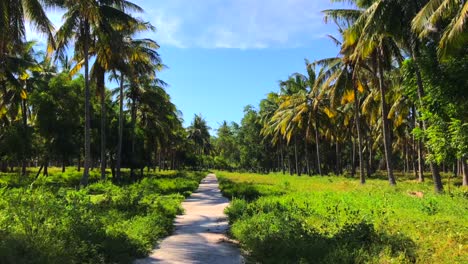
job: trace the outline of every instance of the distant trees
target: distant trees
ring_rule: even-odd
[[[349,9],[332,9],[324,11],[326,21],[335,23],[341,36],[329,38],[340,48],[339,56],[306,63],[307,76],[295,72],[288,80],[280,82],[278,93],[270,93],[260,104],[258,111],[249,105],[238,131],[236,140],[240,154],[237,168],[260,171],[274,170],[293,173],[341,173],[343,167],[354,175],[358,165],[361,184],[377,169],[386,169],[390,185],[396,185],[395,168],[408,174],[411,165],[413,173],[421,182],[427,166],[431,170],[435,192],[442,192],[443,186],[440,171],[451,171],[456,175],[463,174],[463,184],[468,185],[468,172],[466,168],[468,128],[467,110],[468,88],[466,73],[467,66],[466,10],[468,6],[465,1],[426,1],[377,0],[373,1],[341,1],[355,4]],[[246,164],[241,161],[246,154],[250,155]],[[271,156],[277,163],[271,163]]]
[[[25,0],[21,1],[3,1],[0,5],[0,25],[3,30],[0,35],[0,169],[4,171],[19,166],[23,175],[27,173],[27,166],[40,166],[40,171],[47,176],[49,164],[62,166],[64,172],[68,165],[76,164],[79,171],[84,160],[82,186],[88,183],[90,169],[100,166],[102,180],[107,179],[106,170],[110,164],[113,180],[138,180],[134,171],[145,168],[173,169],[185,166],[195,166],[192,158],[199,150],[195,148],[201,138],[203,154],[210,150],[208,126],[205,121],[196,123],[202,126],[202,136],[191,139],[182,124],[181,115],[165,90],[166,85],[156,74],[165,68],[157,51],[159,46],[154,40],[133,38],[138,33],[154,29],[152,25],[134,17],[132,13],[143,11],[140,7],[128,1],[81,1]],[[49,41],[47,52],[36,52],[35,42],[25,42],[25,20],[26,16],[35,29],[47,36]],[[46,15],[45,9],[54,6],[65,10],[63,25],[54,33],[53,27]],[[116,79],[120,87],[113,92],[106,87],[107,77]],[[131,168],[130,178],[122,179],[121,166]],[[74,52],[70,61],[67,56],[68,52]]]

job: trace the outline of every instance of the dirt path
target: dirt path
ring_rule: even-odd
[[[229,204],[229,200],[222,196],[218,186],[218,182],[214,174],[210,174],[203,179],[197,191],[184,201],[182,205],[185,210],[185,214],[177,217],[175,223],[176,228],[174,234],[164,239],[148,258],[135,261],[136,264],[162,263],[177,263],[234,264],[243,263],[239,250],[236,246],[228,242],[225,234],[228,228],[228,224],[227,219],[223,212],[224,208]]]

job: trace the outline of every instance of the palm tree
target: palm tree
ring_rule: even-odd
[[[64,0],[64,6],[67,10],[64,16],[64,23],[58,31],[56,35],[57,47],[57,52],[58,56],[62,56],[70,41],[75,40],[75,60],[79,61],[83,60],[85,79],[85,108],[84,149],[85,151],[83,176],[80,183],[85,186],[88,184],[89,172],[91,161],[90,136],[90,86],[89,69],[90,49],[93,43],[92,38],[101,26],[106,24],[107,14],[119,15],[124,14],[123,9],[141,11],[141,8],[127,1],[121,0],[104,1],[88,0]]]
[[[122,47],[125,46],[124,40],[121,35],[122,31],[121,28],[132,29],[136,31],[140,26],[143,30],[152,28],[141,22],[129,15],[119,10],[112,10],[117,12],[116,14],[110,13],[106,13],[107,16],[95,33],[97,39],[94,50],[95,50],[96,60],[92,69],[91,76],[96,82],[97,91],[100,97],[101,113],[101,179],[105,179],[106,161],[106,107],[105,100],[106,96],[105,81],[105,76],[106,72],[118,70],[118,68]]]
[[[0,1],[0,27],[2,30],[0,33],[0,70],[4,65],[4,61],[6,54],[11,53],[22,46],[22,44],[25,40],[25,19],[27,17],[33,27],[41,33],[46,34],[48,38],[53,44],[53,37],[52,33],[54,29],[52,23],[48,18],[44,7],[49,7],[56,6],[61,2],[58,0],[9,0],[9,1]]]
[[[165,68],[161,61],[160,57],[156,50],[160,47],[155,41],[148,39],[133,39],[127,38],[127,44],[124,49],[124,54],[129,57],[124,57],[128,62],[128,82],[126,86],[127,93],[126,95],[130,100],[131,136],[131,148],[132,158],[135,150],[135,130],[136,124],[138,103],[141,101],[141,98],[145,91],[145,87],[143,84],[147,83],[150,81],[157,83],[161,86],[165,86],[166,84],[156,76],[156,72],[160,71]],[[133,176],[134,160],[131,160],[131,176]],[[121,81],[121,89],[124,89],[124,82]],[[121,103],[123,103],[123,97],[125,96],[122,91]],[[119,141],[122,135],[119,134]],[[125,71],[121,71],[122,75]],[[119,120],[119,125],[122,123]]]
[[[197,154],[202,155],[206,154],[210,151],[211,147],[210,142],[210,136],[209,131],[210,127],[207,124],[205,119],[200,115],[195,114],[194,118],[191,124],[187,129],[188,133],[188,138],[192,140],[194,140],[193,141],[197,147]]]
[[[464,0],[429,0],[425,5],[414,18],[412,22],[412,27],[414,31],[418,33],[421,39],[425,38],[431,34],[442,31],[442,35],[439,44],[439,55],[443,57],[466,48],[468,41],[467,24],[468,2]],[[448,22],[447,26],[443,27],[439,26],[443,20]]]
[[[16,51],[17,55],[5,57],[5,63],[3,66],[4,79],[0,75],[0,79],[2,90],[2,98],[0,101],[0,109],[7,109],[10,123],[12,123],[16,120],[18,115],[21,114],[21,127],[20,132],[23,138],[23,141],[20,148],[19,159],[21,159],[21,174],[22,176],[26,175],[27,156],[30,151],[28,145],[30,145],[30,137],[28,132],[29,128],[28,123],[28,114],[29,110],[27,101],[32,85],[33,71],[39,71],[39,66],[35,58],[36,55],[34,49],[35,42],[24,42],[20,49]]]
[[[363,151],[363,143],[360,116],[360,101],[358,94],[364,90],[360,80],[359,79],[359,71],[360,67],[356,67],[355,62],[348,57],[351,55],[346,53],[353,53],[352,49],[343,48],[340,53],[343,54],[339,57],[324,59],[317,61],[313,64],[323,67],[319,77],[317,83],[322,86],[322,93],[330,93],[331,106],[335,108],[339,101],[341,104],[350,102],[354,102],[354,117],[357,135],[358,137],[358,148],[360,180],[361,184],[365,183]],[[343,44],[335,38],[332,39],[340,46]]]
[[[377,79],[377,85],[380,90],[382,118],[382,132],[388,179],[391,185],[395,185],[396,181],[393,173],[392,140],[390,134],[390,124],[388,118],[387,92],[388,88],[386,84],[385,76],[384,72],[390,69],[394,60],[401,61],[402,57],[401,53],[395,41],[391,38],[386,30],[388,28],[382,23],[377,23],[386,17],[384,5],[388,2],[379,0],[374,2],[370,5],[367,3],[359,3],[366,9],[359,17],[352,26],[344,31],[345,43],[345,47],[354,47],[354,54],[351,58],[358,63],[363,60],[370,59],[371,69]]]
[[[363,55],[378,55],[374,60],[374,66],[376,66],[380,90],[385,93],[384,71],[382,69],[382,65],[386,64],[390,67],[392,57],[401,62],[402,58],[399,46],[406,50],[411,56],[415,62],[415,72],[417,79],[419,105],[420,109],[424,108],[423,99],[424,95],[424,91],[421,74],[418,65],[419,48],[421,44],[414,35],[411,30],[411,20],[416,14],[425,1],[405,1],[397,0],[387,1],[379,0],[373,2],[366,10],[356,22],[348,33],[348,39],[351,39],[350,43],[357,42],[357,46]],[[433,177],[435,190],[439,192],[443,190],[443,186],[440,176],[438,165],[431,161],[430,166]],[[383,118],[383,128],[389,130],[387,120]],[[383,103],[382,110],[383,115],[388,112],[387,107]],[[427,127],[426,120],[422,121],[423,130],[426,131]],[[384,143],[389,141],[389,138],[384,138]],[[392,149],[385,146],[386,152]],[[386,62],[381,59],[386,57]],[[389,143],[385,145],[391,145],[390,141]]]

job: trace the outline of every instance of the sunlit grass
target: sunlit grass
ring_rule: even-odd
[[[280,263],[297,255],[297,261],[324,263],[333,263],[345,259],[352,262],[391,263],[415,262],[420,263],[466,263],[468,259],[468,217],[467,188],[460,186],[460,178],[448,179],[448,175],[444,175],[445,190],[443,194],[435,194],[430,178],[423,183],[419,183],[410,175],[396,174],[399,180],[396,187],[389,186],[384,173],[380,173],[368,180],[365,185],[361,185],[358,179],[341,176],[293,176],[276,173],[265,175],[245,173],[216,172],[220,180],[223,193],[234,201],[227,211],[232,227],[232,233],[255,260],[267,259],[275,263]],[[354,244],[355,238],[363,235],[371,239],[362,245]],[[270,243],[280,244],[282,248],[274,248]],[[342,246],[340,250],[329,250]]]

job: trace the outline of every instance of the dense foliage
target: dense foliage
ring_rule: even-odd
[[[25,179],[20,183],[7,181],[8,177],[14,182],[15,175],[2,174],[2,185],[15,187],[3,187],[0,191],[0,263],[130,263],[134,258],[146,256],[153,248],[157,240],[169,234],[172,230],[174,217],[181,212],[180,202],[198,187],[199,182],[204,175],[203,173],[169,172],[159,173],[147,172],[144,179],[137,183],[119,185],[115,185],[110,182],[95,182],[79,190],[71,187],[80,182],[81,174],[69,167],[67,173],[61,173],[58,169],[50,171],[50,177],[40,177],[31,184]],[[99,179],[99,173],[95,172],[90,179]],[[123,173],[129,174],[128,170]]]
[[[82,185],[87,185],[91,169],[100,166],[102,179],[107,179],[106,168],[109,168],[114,182],[122,181],[120,168],[130,168],[129,178],[136,180],[138,171],[146,167],[168,169],[187,167],[198,168],[203,165],[203,159],[196,156],[209,151],[203,144],[209,143],[208,127],[202,116],[195,116],[194,125],[187,129],[183,128],[181,115],[165,90],[166,83],[158,78],[158,73],[165,68],[157,51],[160,47],[152,39],[136,39],[135,35],[154,30],[152,25],[135,16],[144,10],[131,2],[118,0],[106,1],[9,1],[0,5],[1,27],[5,30],[0,35],[0,171],[5,172],[18,169],[22,177],[26,176],[28,167],[40,166],[43,175],[48,175],[48,165],[62,166],[64,171],[67,166],[74,165],[83,170]],[[25,39],[25,21],[27,17],[36,30],[48,35],[48,47]],[[44,12],[52,7],[68,11],[63,14],[64,24],[55,31]],[[115,84],[119,87],[107,87]]]
[[[349,3],[349,9],[332,9],[323,11],[326,22],[335,22],[340,36],[330,38],[340,49],[339,56],[305,63],[305,74],[293,73],[288,80],[279,82],[280,91],[270,93],[260,103],[258,108],[246,106],[241,124],[222,124],[214,141],[217,158],[216,167],[223,169],[239,169],[258,172],[281,171],[293,174],[358,174],[362,184],[379,169],[386,170],[389,183],[394,186],[397,182],[394,174],[396,170],[411,173],[421,182],[425,180],[425,173],[430,170],[436,192],[443,191],[441,172],[450,172],[452,177],[463,177],[462,185],[468,185],[468,99],[468,79],[466,73],[468,68],[466,15],[467,3],[463,1],[417,1],[385,0],[357,1],[331,1]]]
[[[412,181],[403,177],[399,178],[400,184],[396,188],[384,186],[385,176],[368,180],[366,186],[360,186],[359,181],[340,177],[308,177],[286,176],[277,173],[265,175],[219,172],[222,194],[233,199],[231,205],[226,209],[231,225],[231,234],[239,241],[247,253],[247,258],[253,262],[268,263],[465,263],[468,257],[466,250],[467,236],[466,193],[459,189],[453,189],[450,195],[439,195],[431,194],[431,184],[420,184],[416,190]]]

